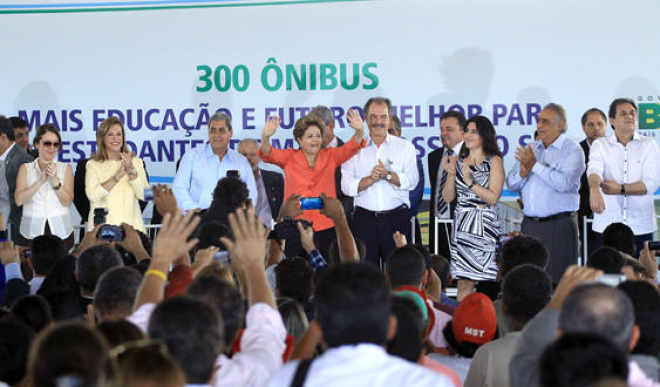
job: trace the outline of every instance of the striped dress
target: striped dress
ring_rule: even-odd
[[[462,169],[463,165],[463,158],[458,158],[456,169],[456,203],[451,245],[451,268],[452,276],[457,279],[470,279],[476,281],[490,281],[495,279],[497,274],[496,256],[495,251],[500,229],[496,208],[478,197],[464,182]],[[481,164],[470,167],[473,181],[486,188],[489,186],[491,163],[491,157],[487,157]]]

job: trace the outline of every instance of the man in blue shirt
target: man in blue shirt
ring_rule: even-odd
[[[516,164],[507,177],[507,186],[512,191],[522,191],[524,217],[521,228],[522,234],[539,238],[548,248],[550,252],[549,264],[546,270],[551,276],[554,282],[558,282],[567,267],[576,262],[578,250],[578,234],[575,213],[579,207],[579,195],[580,177],[586,169],[583,152],[579,144],[564,135],[566,128],[566,115],[562,105],[547,104],[538,116],[537,128],[539,133],[539,140],[516,150]]]
[[[200,146],[190,150],[183,157],[172,186],[179,208],[185,211],[191,210],[196,211],[209,208],[212,198],[212,194],[219,180],[227,176],[228,171],[238,171],[239,178],[245,182],[249,191],[249,198],[256,204],[257,190],[250,165],[246,158],[228,146],[233,133],[230,116],[223,113],[216,113],[210,117],[208,135],[209,141],[204,146]]]

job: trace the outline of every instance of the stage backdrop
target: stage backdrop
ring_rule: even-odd
[[[515,147],[528,142],[535,129],[537,113],[550,101],[564,105],[569,117],[568,135],[578,141],[583,138],[580,115],[591,106],[606,110],[613,97],[631,97],[640,105],[640,127],[646,135],[656,137],[660,124],[660,1],[641,0],[626,4],[614,0],[501,1],[479,0],[451,1],[352,1],[348,0],[268,1],[228,0],[182,1],[173,0],[99,1],[8,1],[0,1],[0,80],[0,114],[19,115],[28,121],[32,132],[41,123],[54,123],[61,129],[64,142],[60,160],[74,163],[95,151],[95,130],[106,117],[117,114],[125,123],[130,147],[147,163],[153,182],[171,182],[176,162],[186,150],[205,142],[208,116],[217,110],[229,113],[234,121],[233,147],[242,138],[259,138],[265,116],[277,113],[284,121],[273,142],[276,147],[294,147],[291,133],[294,121],[319,103],[331,107],[337,119],[337,134],[346,141],[353,133],[345,124],[346,109],[362,106],[370,96],[387,96],[392,100],[403,125],[403,135],[412,141],[426,165],[426,154],[439,146],[439,116],[448,109],[459,109],[468,115],[483,114],[494,120],[507,169],[513,165]]]

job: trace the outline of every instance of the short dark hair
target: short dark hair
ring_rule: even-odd
[[[625,260],[621,253],[612,247],[602,246],[596,250],[588,257],[587,266],[595,269],[602,270],[606,274],[621,274],[621,269],[625,264]]]
[[[102,318],[112,312],[118,312],[127,317],[131,313],[135,299],[143,278],[142,274],[132,267],[118,266],[112,268],[103,274],[99,279],[94,294],[94,306]]]
[[[616,117],[617,107],[622,104],[631,104],[635,110],[636,112],[638,109],[636,104],[632,99],[628,98],[618,98],[613,100],[609,107],[609,112],[608,110],[609,118],[614,118]]]
[[[101,321],[95,328],[101,333],[108,343],[111,348],[114,348],[118,346],[129,342],[141,340],[145,338],[145,334],[134,324],[124,319],[120,320],[112,321]]]
[[[602,234],[602,246],[608,246],[627,254],[633,256],[635,255],[635,235],[631,228],[626,224],[619,222],[615,222],[606,227]]]
[[[85,291],[92,293],[94,292],[99,279],[105,272],[114,267],[124,265],[120,255],[116,250],[104,245],[96,245],[84,250],[76,262],[76,270],[81,288]]]
[[[603,337],[587,333],[565,333],[544,350],[540,360],[540,381],[542,387],[578,387],[589,386],[605,378],[615,378],[626,382],[628,374],[628,361],[626,357],[626,353]]]
[[[594,107],[589,109],[583,114],[581,118],[581,122],[582,126],[586,125],[588,117],[589,114],[593,113],[597,113],[602,117],[604,121],[607,121],[607,117],[603,111],[599,109]]]
[[[61,238],[54,235],[41,235],[36,237],[32,241],[32,255],[30,259],[32,263],[35,273],[39,275],[48,275],[58,262],[66,256],[65,246]]]
[[[440,122],[445,119],[450,118],[455,118],[458,122],[459,126],[462,131],[465,131],[466,125],[467,120],[464,114],[457,110],[448,110],[443,113],[440,118]]]
[[[10,120],[4,116],[0,114],[0,135],[4,134],[8,137],[6,138],[11,141],[15,141],[14,129]]]
[[[475,123],[477,132],[481,138],[483,151],[486,156],[497,156],[502,157],[502,153],[499,148],[496,132],[494,126],[488,118],[484,116],[474,116],[465,122],[464,130],[467,130],[468,123]],[[464,147],[461,151],[461,157],[468,157],[469,151]]]
[[[516,267],[525,263],[531,263],[545,270],[547,264],[549,253],[547,247],[537,238],[526,236],[518,236],[509,240],[502,248],[502,262],[500,266],[500,273],[504,278],[509,271]]]
[[[395,289],[401,286],[417,286],[421,285],[426,267],[424,258],[421,252],[409,245],[396,248],[386,259],[386,271],[389,278],[391,288]]]
[[[623,351],[627,352],[634,323],[634,309],[631,301],[621,290],[599,283],[581,284],[573,289],[563,302],[559,317],[559,328],[566,333],[592,333],[608,338]]]
[[[634,354],[638,354],[651,355],[655,358],[660,351],[660,295],[657,288],[645,281],[627,281],[620,284],[618,288],[626,294],[630,299],[634,308],[635,324],[639,326],[640,330],[640,338],[632,352]]]
[[[389,288],[383,275],[376,267],[370,264],[357,263],[332,266],[320,278],[315,291],[316,318],[322,330],[324,339],[330,347],[368,343],[382,345],[386,343],[391,310]]]
[[[450,264],[448,259],[440,255],[431,255],[430,265],[440,280],[441,284],[443,290],[449,285],[452,277],[451,276]]]
[[[387,107],[388,111],[388,115],[391,116],[393,115],[393,111],[392,106],[390,99],[383,97],[373,97],[368,100],[364,106],[363,110],[363,114],[366,119],[367,116],[370,108],[372,104],[385,104]]]
[[[511,270],[506,276],[502,285],[502,303],[506,308],[509,318],[522,327],[538,313],[542,310],[549,301],[552,295],[552,281],[548,274],[542,269],[537,266],[530,264],[523,264]]]
[[[212,374],[216,358],[224,349],[223,325],[222,318],[218,312],[206,302],[187,296],[175,296],[160,303],[155,309],[149,321],[148,334],[150,338],[160,339],[165,342],[172,357],[176,360],[183,370],[188,384],[205,384],[209,382]]]
[[[245,304],[238,289],[232,284],[228,283],[217,275],[211,274],[198,276],[186,290],[186,295],[206,302],[218,311],[222,317],[224,325],[224,343],[226,348],[230,348],[239,331],[242,327],[245,314]]]
[[[230,176],[231,177],[225,177],[219,180],[213,192],[213,201],[222,201],[226,207],[228,212],[233,212],[238,208],[245,204],[249,196],[249,191],[245,182],[239,178]],[[252,178],[248,176],[244,178]]]
[[[9,385],[14,385],[23,379],[26,373],[26,365],[31,344],[35,336],[35,332],[23,321],[15,316],[10,314],[0,317],[0,381],[6,382]]]
[[[319,129],[322,137],[324,133],[327,130],[326,125],[322,117],[316,114],[309,114],[302,117],[297,120],[294,125],[293,134],[294,139],[298,142],[301,137],[305,134],[309,127],[313,126],[317,126]]]
[[[58,385],[57,381],[60,377],[67,376],[76,378],[79,382],[78,387],[92,387],[98,385],[103,363],[108,351],[108,346],[101,334],[82,322],[67,322],[53,325],[42,332],[37,338],[30,351],[28,369],[36,387],[50,387]]]
[[[283,260],[277,264],[275,268],[276,282],[276,286],[281,296],[292,298],[302,304],[308,304],[312,291],[312,279],[314,272],[306,259],[295,257]]]
[[[39,295],[33,294],[35,295],[26,295],[16,299],[11,307],[11,311],[14,315],[22,320],[37,333],[41,332],[45,328],[53,322],[53,318],[50,306],[45,298]]]
[[[16,129],[20,128],[29,127],[29,124],[23,119],[17,116],[11,116],[13,117],[9,117],[9,119],[11,123],[13,128]]]
[[[226,246],[220,241],[220,237],[231,237],[231,231],[228,226],[216,220],[204,223],[200,226],[197,235],[199,241],[196,248],[199,250],[214,246],[218,247],[222,251],[226,251]]]
[[[417,304],[410,298],[403,296],[394,294],[391,298],[392,313],[397,317],[397,330],[394,338],[388,342],[387,348],[387,352],[393,355],[404,359],[414,363],[418,361],[423,348],[423,340],[426,330],[426,324],[422,312]]]

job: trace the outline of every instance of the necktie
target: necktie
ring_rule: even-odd
[[[447,173],[442,166],[442,162],[444,161],[447,156],[452,156],[454,152],[450,149],[445,152],[443,156],[440,167],[438,171],[439,176],[438,183],[436,187],[437,198],[436,205],[436,216],[441,219],[445,219],[450,218],[449,207],[448,203],[446,203],[442,197],[442,189],[443,189],[447,179]]]

